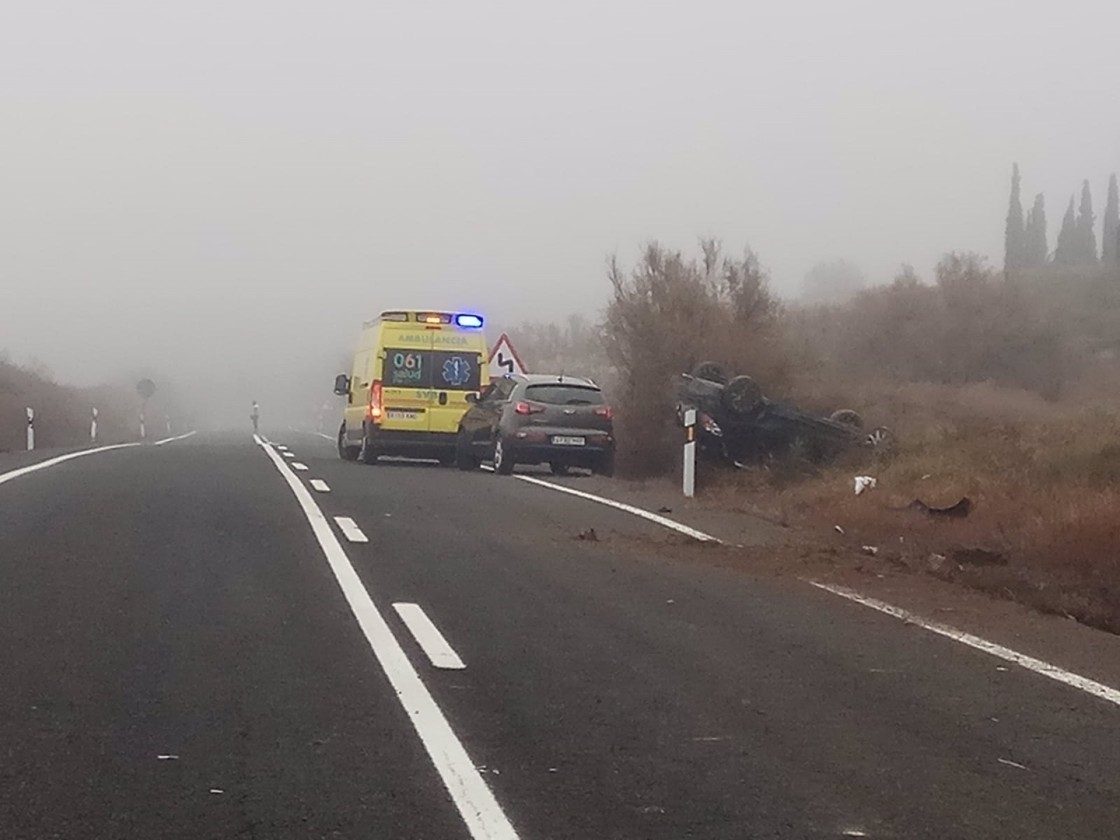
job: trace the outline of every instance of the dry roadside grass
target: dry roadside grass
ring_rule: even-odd
[[[879,388],[870,384],[852,400],[872,423],[885,422],[897,430],[898,444],[893,455],[877,460],[856,453],[823,468],[786,463],[744,472],[713,474],[704,495],[719,505],[750,505],[788,523],[842,528],[852,544],[877,546],[880,556],[900,566],[948,578],[989,593],[1120,634],[1120,415],[1098,389],[1090,399],[1051,403],[1027,392],[979,384],[962,387],[913,385]],[[907,509],[916,498],[934,506],[947,506],[967,496],[974,506],[966,519],[937,519]],[[879,486],[856,497],[852,478],[860,473],[877,477]],[[998,556],[999,563],[977,564],[961,553],[978,548]],[[836,407],[835,399],[821,391],[816,396]]]

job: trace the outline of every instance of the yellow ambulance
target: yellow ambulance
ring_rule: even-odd
[[[399,456],[437,459],[446,464],[453,464],[459,421],[469,406],[468,395],[477,396],[484,384],[489,384],[488,349],[483,331],[483,317],[473,313],[417,310],[389,310],[364,325],[349,375],[336,376],[334,392],[348,398],[337,438],[339,457],[374,465],[380,456]]]

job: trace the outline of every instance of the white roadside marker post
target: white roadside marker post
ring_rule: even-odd
[[[27,451],[33,451],[35,447],[34,412],[31,407],[26,407],[27,429],[26,441],[27,445]]]
[[[97,440],[98,418],[99,411],[95,406],[92,410],[92,414],[90,430],[90,439],[92,444],[96,444]]]
[[[685,497],[692,498],[695,494],[695,480],[696,450],[695,429],[697,413],[695,408],[689,408],[684,413],[684,424],[686,432],[686,440],[683,451],[683,492]]]
[[[141,440],[146,440],[146,436],[145,417],[142,411],[139,418],[139,431]]]

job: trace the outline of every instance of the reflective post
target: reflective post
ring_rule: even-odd
[[[686,440],[683,453],[683,492],[686,497],[690,498],[694,497],[695,489],[696,446],[695,429],[697,413],[693,407],[684,412],[684,424],[686,432]]]
[[[97,441],[98,419],[98,410],[95,406],[92,410],[92,414],[90,430],[90,437],[91,443],[95,444]]]
[[[35,448],[34,411],[31,407],[26,407],[27,429],[26,439],[27,447],[27,451],[33,451]]]

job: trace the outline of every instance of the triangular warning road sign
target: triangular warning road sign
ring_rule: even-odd
[[[526,374],[528,371],[513,347],[508,335],[503,334],[498,340],[491,352],[489,359],[490,373],[492,380],[507,375]]]

